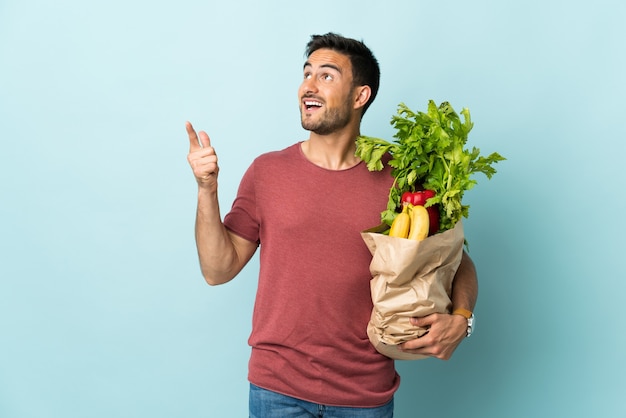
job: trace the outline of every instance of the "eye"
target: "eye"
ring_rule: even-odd
[[[334,78],[333,75],[329,74],[330,73],[326,73],[321,76],[322,80],[327,81],[333,81]]]
[[[306,80],[310,79],[311,77],[311,73],[309,72],[305,72],[304,75],[303,79],[304,78]]]

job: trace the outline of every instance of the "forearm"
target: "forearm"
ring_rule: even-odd
[[[473,312],[476,302],[478,294],[478,281],[475,266],[468,254],[464,250],[461,262],[455,275],[452,286],[452,293],[451,297],[452,301],[452,309],[464,309]]]
[[[236,247],[232,240],[231,235],[225,227],[221,219],[218,199],[216,190],[206,190],[199,186],[195,230],[195,236],[201,272],[208,284],[213,285],[221,284],[229,281],[241,270],[242,266],[238,256]]]

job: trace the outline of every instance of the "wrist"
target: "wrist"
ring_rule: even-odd
[[[202,203],[213,201],[217,200],[218,196],[217,189],[217,184],[210,185],[201,183],[198,183],[198,187],[197,191],[198,201]]]
[[[465,309],[460,308],[453,310],[452,314],[455,315],[463,316],[466,320],[467,322],[466,337],[470,337],[472,335],[474,328],[475,324],[475,320],[473,312],[470,311]]]
[[[460,308],[456,308],[458,309],[454,309],[452,313],[454,315],[460,315],[467,319],[468,319],[473,315],[472,311],[470,311],[466,309]]]

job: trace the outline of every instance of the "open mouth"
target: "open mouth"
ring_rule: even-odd
[[[316,100],[306,99],[303,102],[305,109],[309,111],[321,108],[322,107],[322,103]]]

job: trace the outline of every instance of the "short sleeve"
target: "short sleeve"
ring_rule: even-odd
[[[260,228],[259,227],[260,223],[258,217],[256,199],[256,191],[254,175],[255,169],[255,162],[248,169],[243,176],[235,199],[230,210],[226,215],[224,219],[224,224],[227,229],[243,238],[252,242],[259,243]]]

